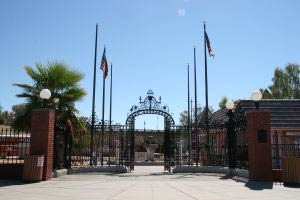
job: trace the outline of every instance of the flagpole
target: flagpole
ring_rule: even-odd
[[[102,135],[101,142],[101,166],[103,166],[103,155],[104,151],[102,150],[104,150],[103,145],[104,147],[104,120],[105,104],[105,76],[103,76],[103,91],[102,98],[103,96],[102,101],[102,125],[101,130],[102,128],[102,132],[101,137]],[[105,46],[104,47],[105,49]]]
[[[111,153],[110,155],[111,151],[110,146],[111,146],[111,142],[112,126],[111,128],[112,124],[112,64],[111,62],[111,67],[110,72],[111,72],[110,76],[111,74],[110,83],[110,109],[109,124],[109,166],[110,164],[110,157]]]
[[[192,112],[193,105],[193,101],[194,100],[190,99],[190,120],[191,128],[190,126],[191,131],[190,129],[191,134],[191,139],[192,137],[193,129],[193,110]],[[193,161],[192,163],[193,160],[192,149],[193,151],[192,144],[191,147],[191,165],[193,165]],[[191,140],[191,144],[192,143],[192,138]]]
[[[206,104],[205,121],[206,132],[207,138],[206,136],[207,150],[207,160],[209,157],[210,150],[209,145],[210,141],[209,136],[209,127],[208,110],[208,85],[207,68],[207,57],[206,50],[207,52],[206,43],[206,36],[205,38],[206,30],[206,26],[205,22],[203,22],[204,28],[204,50],[205,66],[205,96]]]
[[[93,91],[92,108],[92,121],[91,132],[90,149],[90,166],[94,165],[93,164],[93,154],[94,148],[93,150],[94,144],[94,135],[95,117],[95,97],[96,79],[96,71],[97,53],[97,46],[98,28],[98,24],[96,24],[96,28],[95,45],[94,63],[94,68],[93,85]]]
[[[190,104],[190,109],[191,115],[190,113],[191,118],[190,122],[191,120],[191,129],[192,131],[193,123],[193,113],[192,109],[193,105],[191,104],[193,104],[193,100],[191,98],[190,102],[191,106]]]
[[[189,64],[187,65],[187,69],[188,85],[187,83],[188,89],[188,99],[187,97],[188,103],[188,119],[187,126],[189,138],[189,165],[191,165],[191,138],[190,123],[190,87],[189,82],[190,84],[189,77]]]
[[[199,145],[198,136],[198,127],[197,110],[197,88],[196,71],[196,49],[194,46],[194,81],[195,103],[195,109],[194,113],[195,117],[195,124],[196,140],[196,165],[198,166],[199,161],[199,157],[198,153],[199,155],[198,149]]]

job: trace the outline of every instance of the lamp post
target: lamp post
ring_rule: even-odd
[[[229,118],[227,125],[227,134],[228,152],[228,161],[229,161],[228,165],[230,169],[232,169],[236,168],[236,138],[235,127],[235,123],[233,118],[233,114],[232,110],[234,109],[234,102],[230,101],[229,100],[226,104],[226,108],[228,109],[228,113],[227,114]]]
[[[39,95],[42,100],[43,100],[43,105],[42,103],[43,106],[41,107],[46,108],[46,101],[51,97],[51,93],[49,89],[43,89],[41,90]]]
[[[254,99],[255,103],[255,106],[258,111],[259,107],[259,102],[262,98],[262,93],[258,90],[254,90],[252,93],[251,97],[253,101]]]

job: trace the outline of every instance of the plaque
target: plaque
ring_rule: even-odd
[[[258,130],[257,135],[257,139],[259,143],[267,143],[267,131],[265,130]]]

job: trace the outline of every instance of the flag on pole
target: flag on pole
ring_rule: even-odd
[[[205,30],[205,39],[209,54],[210,57],[214,58],[215,57],[215,53],[214,52],[211,48],[209,39],[207,34]]]
[[[105,79],[107,77],[108,73],[108,66],[106,58],[106,48],[104,47],[103,55],[102,57],[100,69],[103,71],[103,78]]]

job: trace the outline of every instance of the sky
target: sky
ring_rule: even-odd
[[[193,77],[193,47],[196,47],[197,85],[198,101],[201,106],[205,105],[204,74],[204,58],[203,21],[205,21],[212,48],[216,55],[214,59],[208,57],[208,72],[209,104],[218,111],[218,104],[223,96],[233,99],[249,99],[253,90],[270,86],[275,67],[283,67],[289,63],[299,63],[300,57],[300,28],[299,24],[300,14],[300,1],[294,0],[253,0],[249,1],[237,0],[93,0],[86,1],[82,0],[28,0],[24,1],[8,0],[1,0],[0,5],[0,67],[1,71],[0,86],[0,104],[4,110],[10,110],[13,105],[23,103],[24,99],[16,98],[16,94],[21,93],[21,89],[11,85],[15,83],[33,84],[22,69],[25,65],[34,67],[36,63],[46,64],[50,61],[63,61],[72,68],[84,74],[85,78],[80,83],[81,87],[85,89],[88,95],[80,102],[76,103],[76,107],[80,110],[80,115],[90,117],[92,109],[92,90],[95,32],[96,23],[99,23],[97,66],[96,111],[100,119],[102,110],[102,72],[99,68],[104,45],[107,49],[106,55],[109,63],[113,62],[113,108],[112,117],[114,122],[124,124],[130,108],[138,103],[141,95],[144,99],[148,90],[152,89],[155,95],[162,98],[162,104],[168,105],[171,113],[178,125],[180,112],[187,109],[187,62],[190,66],[190,76]],[[163,117],[151,116],[137,116],[136,128],[144,128],[159,129],[163,128]],[[108,119],[109,109],[109,97],[108,92],[106,96],[105,118]],[[191,78],[191,98],[194,98],[194,83]],[[109,91],[109,77],[106,86],[106,91]]]

